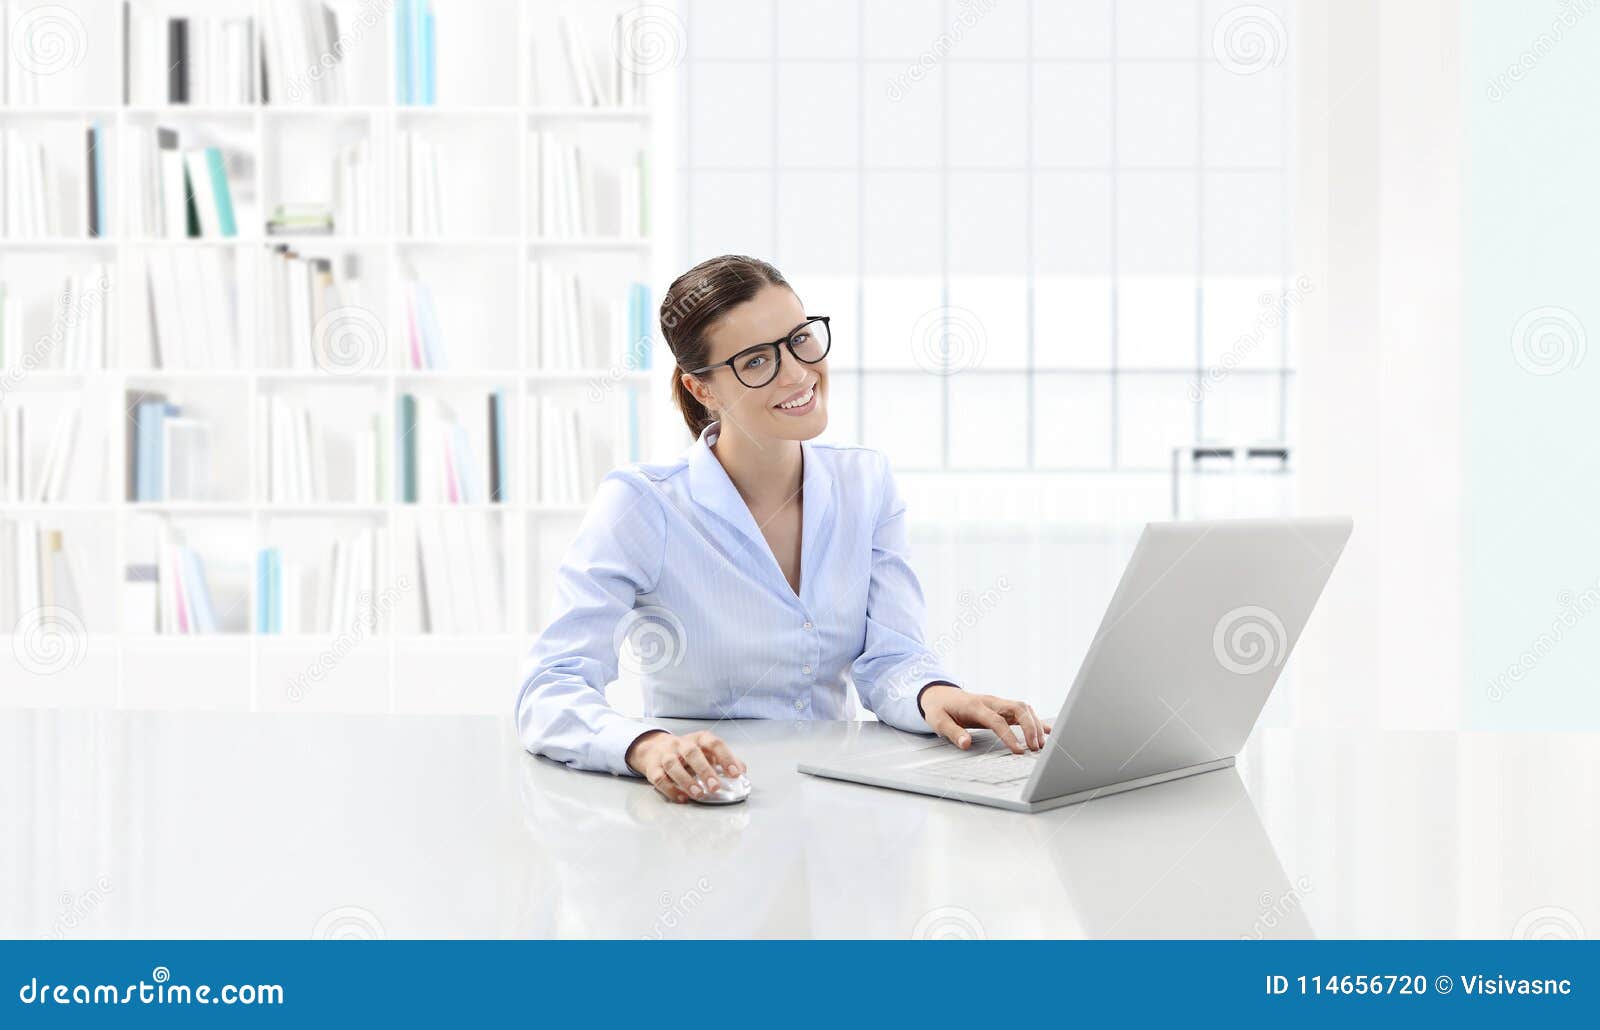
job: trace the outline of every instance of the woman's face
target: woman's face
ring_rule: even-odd
[[[798,362],[787,346],[779,346],[778,368],[770,383],[754,388],[747,387],[731,367],[723,365],[700,379],[690,379],[690,388],[724,424],[722,429],[737,428],[749,436],[803,441],[817,436],[827,427],[827,358],[813,364]],[[786,339],[806,322],[806,314],[797,296],[788,287],[767,285],[750,300],[729,310],[707,333],[709,348],[706,365],[719,364],[739,355],[739,371],[745,381],[755,381],[772,372],[765,364],[773,360],[772,351],[745,353],[756,345]]]

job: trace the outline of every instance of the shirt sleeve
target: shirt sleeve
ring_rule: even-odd
[[[882,499],[873,536],[864,652],[852,665],[852,678],[864,705],[885,723],[910,732],[933,733],[918,707],[918,696],[924,686],[934,682],[956,683],[943,668],[941,658],[924,644],[925,603],[919,581],[910,565],[906,508],[896,486],[886,458],[881,460]]]
[[[665,553],[665,516],[659,500],[627,471],[614,471],[602,483],[555,577],[556,615],[541,634],[525,661],[515,711],[519,736],[527,750],[581,769],[636,775],[625,762],[626,751],[639,736],[658,727],[617,713],[606,701],[605,689],[616,678],[618,663],[617,631],[633,609],[637,595],[654,589]]]

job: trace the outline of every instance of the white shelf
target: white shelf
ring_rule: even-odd
[[[507,627],[534,626],[537,594],[546,595],[556,539],[587,510],[583,503],[547,503],[532,498],[528,412],[541,390],[598,383],[643,386],[664,374],[615,368],[543,369],[535,364],[529,267],[535,260],[609,269],[630,267],[658,293],[668,249],[658,243],[675,163],[661,145],[670,139],[670,94],[658,89],[648,107],[553,106],[530,103],[531,56],[525,43],[535,15],[555,0],[448,0],[448,17],[480,4],[479,17],[505,18],[504,32],[515,32],[514,78],[485,73],[482,83],[515,83],[504,103],[282,105],[62,104],[34,107],[0,106],[0,123],[99,119],[114,144],[107,167],[109,235],[0,241],[0,250],[76,262],[104,260],[115,267],[107,370],[36,370],[23,381],[37,387],[109,389],[119,402],[124,388],[148,387],[238,402],[244,443],[224,456],[250,462],[245,491],[227,490],[222,496],[263,498],[258,417],[265,398],[277,391],[356,386],[389,418],[406,390],[503,389],[507,399],[511,496],[504,502],[460,505],[350,502],[278,503],[253,499],[200,502],[133,502],[121,500],[126,419],[103,444],[108,499],[45,504],[0,503],[0,519],[76,519],[110,540],[111,567],[87,569],[83,588],[116,591],[110,628],[96,624],[86,638],[92,652],[115,660],[116,703],[149,704],[163,695],[165,676],[185,677],[170,693],[176,706],[201,705],[218,676],[241,676],[215,694],[224,705],[243,695],[245,675],[252,709],[274,708],[261,655],[281,656],[276,668],[334,649],[338,634],[256,634],[252,575],[246,587],[248,632],[183,636],[132,631],[120,603],[121,576],[139,520],[173,518],[226,535],[226,558],[253,562],[258,549],[283,539],[331,539],[319,520],[356,520],[393,529],[379,582],[397,573],[408,522],[420,512],[456,512],[489,518],[501,529]],[[264,321],[257,303],[241,336],[241,368],[128,368],[122,348],[136,310],[128,295],[143,251],[213,249],[254,264],[251,274],[259,294],[261,265],[278,246],[312,254],[358,253],[389,328],[387,363],[401,358],[395,317],[408,267],[432,283],[427,264],[506,269],[502,324],[511,343],[475,349],[487,365],[476,369],[453,354],[457,366],[435,371],[379,366],[350,374],[261,366]],[[255,199],[262,219],[285,197],[269,158],[301,160],[296,149],[319,135],[365,132],[374,146],[381,233],[270,236],[261,225],[240,223],[241,235],[224,238],[165,238],[123,233],[126,155],[119,151],[124,129],[158,125],[225,131],[251,149]],[[652,153],[651,209],[656,230],[649,238],[543,238],[531,232],[529,132],[546,125],[566,131],[616,135],[633,132]],[[466,218],[462,227],[484,230],[423,236],[399,230],[398,131],[435,132],[448,141],[475,132],[495,142],[517,192],[502,196],[504,222]],[[427,666],[429,649],[444,645],[471,657],[519,658],[533,639],[530,633],[423,634],[393,623],[369,636],[387,670],[387,709],[404,708],[403,695],[432,690],[428,711],[449,704],[469,666],[448,670],[433,687],[399,687],[401,675]],[[513,46],[495,47],[492,54],[451,51],[442,24],[440,62],[462,82],[471,62],[511,60]],[[383,48],[382,96],[392,94],[394,80],[392,15],[387,15],[356,44]],[[655,432],[666,391],[638,390],[640,433]],[[392,471],[397,463],[392,441],[380,439]]]

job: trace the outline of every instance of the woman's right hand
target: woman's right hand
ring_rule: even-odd
[[[646,779],[669,800],[684,803],[717,789],[722,781],[714,767],[721,766],[727,777],[740,776],[745,770],[722,739],[707,731],[697,731],[679,736],[659,729],[636,738],[624,758],[629,766]]]

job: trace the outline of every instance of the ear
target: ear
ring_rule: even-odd
[[[680,373],[681,381],[691,396],[701,403],[709,411],[714,411],[716,407],[715,399],[709,389],[703,381],[696,377],[687,373]]]

